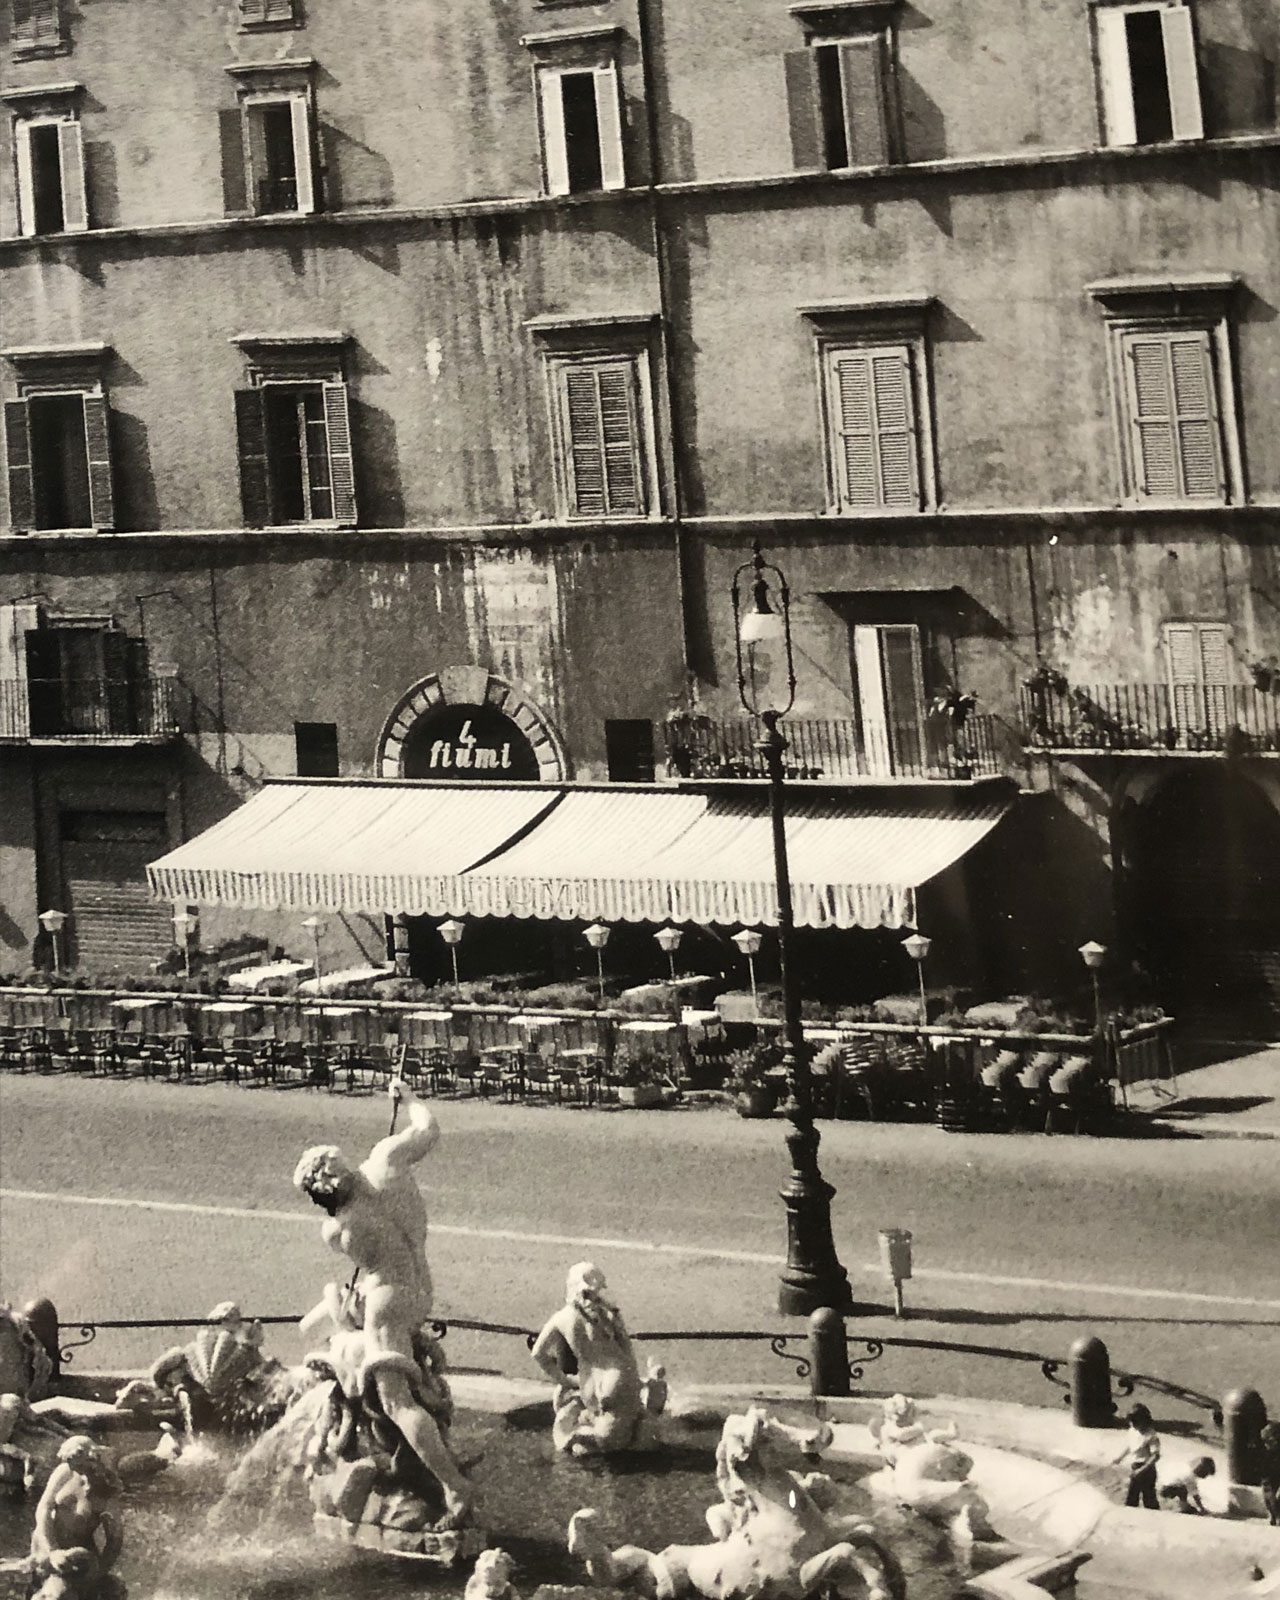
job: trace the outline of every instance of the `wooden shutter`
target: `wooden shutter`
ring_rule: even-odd
[[[1210,336],[1207,330],[1195,330],[1173,336],[1169,342],[1174,416],[1182,494],[1186,497],[1222,499],[1225,493],[1220,430],[1218,422]]]
[[[863,757],[866,770],[873,775],[888,774],[892,769],[888,722],[888,708],[880,640],[880,629],[875,626],[856,625],[854,629],[853,650],[862,733]]]
[[[4,402],[5,441],[10,525],[15,530],[31,530],[35,524],[34,486],[28,405],[24,398]]]
[[[608,363],[567,363],[562,369],[562,436],[567,447],[565,466],[570,514],[582,517],[644,515],[645,489],[636,400],[634,364],[628,360]]]
[[[1149,498],[1223,499],[1225,492],[1221,434],[1218,419],[1209,331],[1189,330],[1173,334],[1131,335],[1125,341],[1127,376],[1136,491]]]
[[[239,0],[240,21],[244,24],[288,23],[294,21],[294,0]]]
[[[881,33],[843,42],[839,47],[840,73],[849,167],[884,165],[890,160],[886,95],[885,40]]]
[[[64,230],[70,232],[87,231],[88,221],[82,125],[74,119],[58,123],[58,143]]]
[[[1217,731],[1223,731],[1229,719],[1231,678],[1226,626],[1222,624],[1170,623],[1164,629],[1175,724],[1183,728],[1202,728],[1208,723]]]
[[[580,516],[602,516],[606,510],[604,455],[599,410],[599,398],[594,367],[583,365],[568,365],[563,371],[564,415],[564,436],[567,443],[566,476],[568,480],[571,513]]]
[[[1167,336],[1134,336],[1125,341],[1125,361],[1136,492],[1141,496],[1155,498],[1176,498],[1179,489]]]
[[[13,0],[13,43],[21,46],[42,45],[55,45],[61,42],[62,32],[59,0]]]
[[[115,515],[110,452],[108,403],[104,397],[85,394],[83,401],[89,492],[90,523],[94,528],[111,529],[115,527]]]
[[[620,91],[617,67],[613,64],[593,71],[603,190],[618,190],[626,186]]]
[[[236,426],[242,506],[246,527],[265,527],[271,522],[264,393],[261,389],[254,388],[235,392]]]
[[[783,59],[793,159],[796,170],[812,170],[825,168],[825,152],[816,59],[812,49],[786,52]]]
[[[1162,10],[1160,14],[1172,125],[1172,135],[1175,140],[1199,140],[1204,134],[1191,8],[1179,5]]]
[[[597,371],[604,456],[607,508],[610,514],[644,514],[644,490],[635,389],[634,364],[628,361],[600,367]]]
[[[264,210],[263,186],[268,176],[269,168],[267,156],[263,101],[247,101],[242,108],[243,159],[247,177],[250,212],[261,215]]]
[[[833,350],[830,360],[830,412],[835,431],[834,452],[839,504],[846,508],[919,507],[919,451],[911,377],[910,348],[891,346],[852,351]]]
[[[314,178],[313,147],[310,104],[307,97],[298,94],[290,100],[297,200],[297,211],[302,214],[310,214],[316,210],[316,196]]]
[[[1218,733],[1225,733],[1232,719],[1231,671],[1226,627],[1222,624],[1201,624],[1197,627],[1201,681],[1204,687],[1204,698],[1207,723]]]
[[[915,624],[895,624],[878,627],[888,728],[890,753],[894,770],[922,773],[925,765],[924,714],[919,630]]]
[[[1134,145],[1138,141],[1126,23],[1126,12],[1117,7],[1101,5],[1095,8],[1098,69],[1103,108],[1105,142],[1112,146]]]
[[[17,173],[17,192],[19,233],[25,237],[35,236],[36,229],[35,183],[31,144],[32,123],[26,119],[20,118],[14,123],[15,154]]]
[[[340,382],[323,384],[334,520],[343,525],[355,525],[357,518],[354,482],[353,455],[349,418],[348,394],[346,384]]]
[[[569,177],[563,106],[562,75],[554,70],[538,70],[537,82],[541,123],[543,160],[546,191],[548,195],[561,195],[569,193]]]

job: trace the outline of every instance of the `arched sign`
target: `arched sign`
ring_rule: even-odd
[[[538,781],[539,764],[531,742],[512,719],[492,706],[449,704],[418,719],[407,733],[400,759],[403,777],[498,782]]]

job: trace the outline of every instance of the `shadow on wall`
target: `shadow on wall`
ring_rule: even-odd
[[[1261,131],[1274,126],[1277,110],[1277,71],[1275,59],[1261,50],[1201,40],[1199,50],[1205,133],[1211,137]]]
[[[385,157],[364,142],[360,136],[364,129],[364,118],[352,117],[343,128],[327,123],[320,126],[320,148],[322,154],[326,208],[334,210],[346,210],[395,204],[395,191],[392,167]]]
[[[358,475],[356,486],[356,501],[361,525],[402,526],[405,519],[405,504],[399,463],[398,432],[394,418],[388,411],[352,397],[350,407],[355,462],[363,469]]]
[[[160,510],[149,449],[148,430],[142,419],[113,406],[110,414],[113,459],[122,466],[114,475],[116,510],[116,527],[123,530],[147,530],[160,528]]]

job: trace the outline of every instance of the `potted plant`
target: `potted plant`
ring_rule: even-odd
[[[953,686],[938,693],[934,698],[932,708],[936,714],[947,716],[957,730],[963,727],[976,705],[978,696],[970,692],[963,692]]]
[[[1257,689],[1264,693],[1280,692],[1280,661],[1273,655],[1248,663],[1248,670]]]
[[[770,1068],[776,1065],[780,1053],[775,1045],[757,1045],[733,1052],[728,1059],[728,1069],[725,1080],[725,1088],[733,1097],[733,1103],[739,1115],[745,1118],[759,1118],[771,1116],[776,1106],[775,1086],[769,1076]]]
[[[669,1084],[672,1070],[670,1059],[665,1052],[650,1045],[627,1046],[615,1059],[611,1079],[619,1104],[642,1108],[649,1108],[662,1104],[664,1097],[664,1087]]]

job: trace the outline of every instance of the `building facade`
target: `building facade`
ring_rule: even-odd
[[[1002,773],[1026,790],[1013,879],[1034,916],[1000,954],[1009,986],[1059,969],[1085,936],[1118,944],[1172,987],[1263,999],[1280,947],[1274,872],[1280,761],[1278,578],[1280,367],[1275,17],[1266,0],[982,0],[965,6],[888,0],[525,0],[484,8],[437,0],[386,10],[317,0],[225,0],[192,10],[159,0],[5,0],[0,315],[7,487],[0,552],[0,951],[20,969],[45,906],[65,908],[85,963],[168,942],[141,865],[224,814],[271,774],[639,781],[743,775],[755,759],[740,723],[729,581],[759,538],[791,583],[799,684],[791,754],[798,774],[883,787],[978,784]]]

